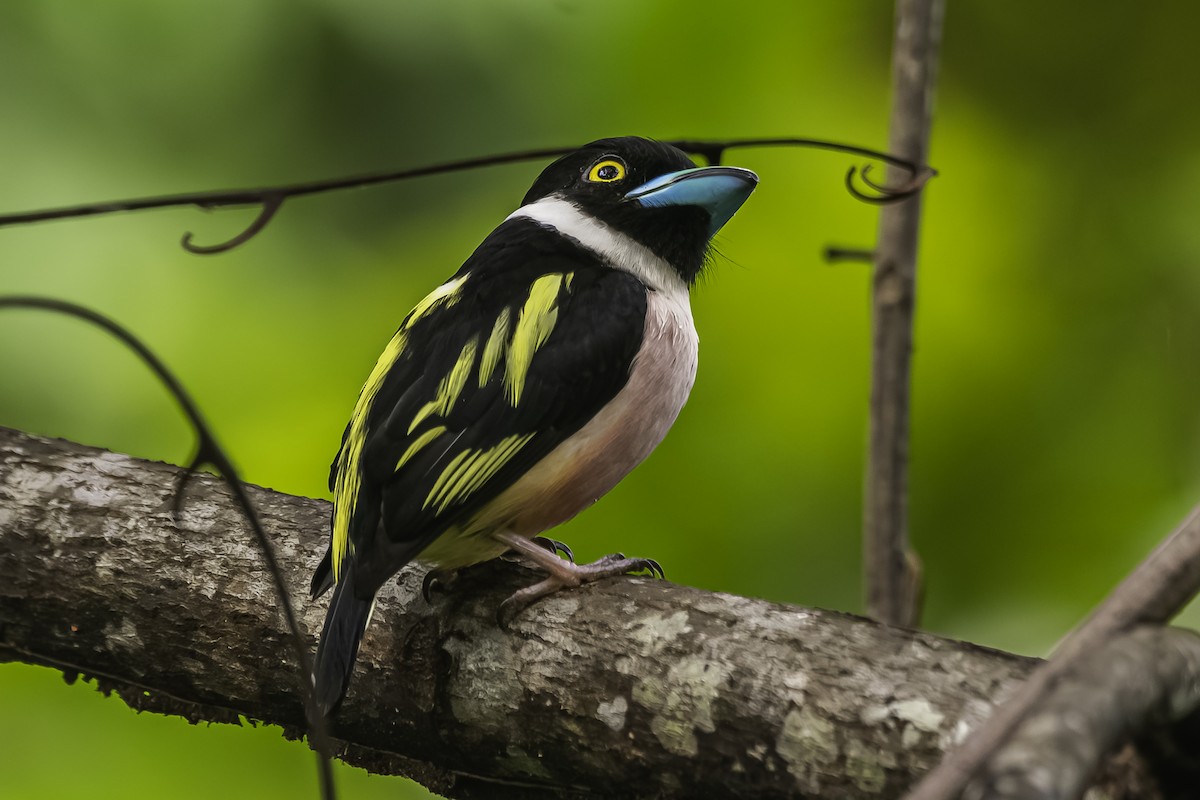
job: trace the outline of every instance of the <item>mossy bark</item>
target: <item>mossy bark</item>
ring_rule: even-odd
[[[636,577],[608,580],[541,600],[504,629],[495,623],[496,608],[507,594],[534,576],[520,565],[499,561],[469,570],[431,605],[420,596],[421,570],[412,565],[384,589],[362,647],[349,695],[331,727],[344,759],[378,772],[402,772],[451,797],[558,797],[853,798],[896,797],[1030,671],[1033,661],[961,642],[884,626],[850,615],[765,602]],[[190,486],[180,527],[172,519],[171,502],[179,468],[0,428],[0,659],[36,662],[95,679],[137,708],[213,721],[262,720],[297,735],[304,719],[285,627],[257,549],[219,480],[203,475]],[[326,502],[251,489],[308,631],[319,631],[325,604],[310,602],[302,591],[325,546],[329,509]]]

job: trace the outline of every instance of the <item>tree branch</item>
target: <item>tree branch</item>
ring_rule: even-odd
[[[910,404],[910,368],[916,284],[916,259],[922,199],[921,193],[886,207],[881,212],[879,241],[876,249],[872,298],[872,370],[869,445],[864,512],[864,551],[868,615],[891,625],[914,626],[918,620],[921,576],[919,565],[909,547],[907,527],[907,474]],[[918,164],[926,161],[944,0],[898,0],[896,7],[896,30],[893,48],[893,99],[889,148]],[[889,180],[896,181],[898,171],[889,167]]]
[[[1196,506],[1180,525],[1077,626],[1064,639],[1049,661],[1037,668],[1026,682],[991,715],[988,720],[919,783],[905,800],[948,800],[957,796],[987,758],[999,749],[1017,726],[1038,706],[1063,677],[1077,670],[1116,637],[1142,624],[1162,624],[1173,618],[1200,589],[1200,506]]]
[[[1098,765],[1121,741],[1148,729],[1165,727],[1187,718],[1200,704],[1200,634],[1187,630],[1146,625],[1109,642],[1062,679],[1048,698],[1026,717],[1010,739],[990,757],[983,773],[968,786],[963,800],[1067,800],[1081,796]],[[1194,796],[1195,775],[1182,796]]]
[[[545,599],[519,616],[507,632],[493,621],[498,602],[531,575],[517,565],[497,561],[468,572],[452,592],[427,605],[420,597],[420,570],[408,567],[383,593],[360,655],[354,685],[332,728],[343,759],[377,772],[404,773],[450,797],[681,798],[893,798],[991,710],[992,698],[1013,690],[1034,665],[1031,660],[838,614],[707,592],[644,578],[614,579]],[[270,582],[240,517],[219,482],[202,475],[192,486],[180,529],[171,520],[171,494],[178,468],[0,428],[0,659],[43,664],[90,677],[137,708],[214,721],[236,721],[240,714],[297,731],[305,716],[292,677],[296,668]],[[302,588],[324,547],[328,504],[251,488],[289,585]],[[309,604],[297,590],[294,597],[309,632],[319,628],[324,604]]]

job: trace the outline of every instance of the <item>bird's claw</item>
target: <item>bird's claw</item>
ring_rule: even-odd
[[[665,572],[660,563],[653,559],[641,559],[645,564],[643,571],[649,571],[654,578],[665,579]]]
[[[665,579],[665,573],[661,565],[657,560],[648,558],[628,558],[622,553],[614,553],[603,557],[589,566],[599,566],[606,567],[620,564],[624,564],[626,568],[622,574],[635,574],[645,572],[649,572],[653,577]]]
[[[434,591],[444,591],[453,583],[457,575],[456,571],[452,570],[435,569],[428,570],[422,581],[421,594],[427,604],[433,604],[432,596]]]
[[[524,609],[525,605],[519,605],[514,602],[515,598],[515,594],[501,603],[496,612],[496,620],[498,627],[503,630],[507,631],[511,622],[520,611]]]
[[[561,553],[569,562],[575,563],[574,553],[567,544],[558,540],[542,536],[536,536],[531,539],[532,542],[555,554]]]

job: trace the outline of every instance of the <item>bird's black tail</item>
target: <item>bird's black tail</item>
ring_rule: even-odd
[[[373,600],[364,600],[356,596],[354,590],[353,563],[347,558],[332,596],[318,647],[314,667],[315,698],[321,713],[328,716],[334,713],[346,694],[360,642],[370,616]]]

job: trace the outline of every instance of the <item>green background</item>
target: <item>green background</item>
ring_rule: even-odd
[[[931,158],[942,174],[928,189],[922,244],[913,401],[911,528],[928,573],[925,624],[933,631],[1020,652],[1041,655],[1200,498],[1200,110],[1195,101],[1195,4],[1094,2],[1082,14],[1063,4],[950,2]],[[829,0],[801,3],[299,0],[8,0],[0,6],[0,212],[120,197],[305,180],[632,133],[663,138],[806,135],[885,147],[892,9],[881,0]],[[823,245],[872,246],[878,213],[841,189],[847,158],[815,151],[735,151],[728,161],[758,171],[762,186],[718,239],[723,257],[693,296],[702,342],[700,375],[690,403],[660,451],[602,502],[557,533],[584,559],[619,549],[660,558],[673,581],[784,602],[861,611],[860,520],[868,384],[869,282],[865,265],[822,263]],[[177,246],[185,229],[212,243],[236,233],[253,212],[166,211],[0,230],[0,292],[32,292],[78,301],[119,319],[146,340],[186,382],[249,480],[295,494],[325,497],[327,468],[359,387],[393,329],[421,295],[444,279],[519,201],[539,166],[519,165],[296,201],[254,242],[220,258],[191,257]],[[305,797],[317,791],[310,755],[269,728],[191,727],[179,719],[142,715],[41,668],[0,664],[0,735],[5,797]],[[0,314],[0,424],[157,459],[185,461],[193,444],[178,412],[132,356],[81,323],[25,311]],[[345,797],[424,797],[406,781],[338,768]]]

